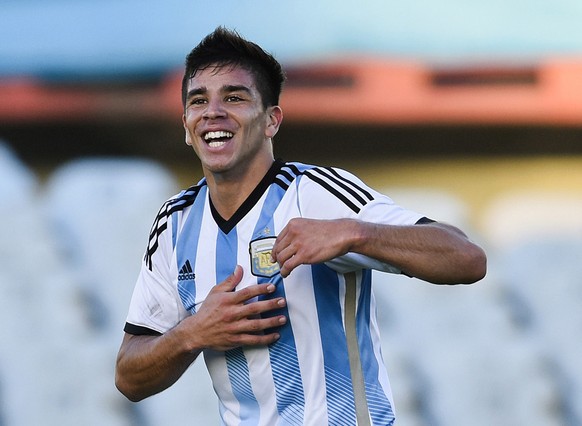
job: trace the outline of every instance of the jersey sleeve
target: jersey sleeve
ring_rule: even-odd
[[[393,225],[414,225],[422,219],[423,215],[398,205],[389,197],[376,191],[352,174],[341,169],[331,168],[315,168],[304,173],[299,192],[299,204],[302,217],[321,219],[351,218],[374,223]],[[357,253],[349,253],[325,263],[338,272],[344,273],[360,269],[374,269],[394,273],[402,273],[399,269],[391,265]]]
[[[162,222],[159,214],[154,224],[146,253],[144,257],[131,300],[124,330],[130,334],[162,334],[176,325],[188,315],[181,303],[174,280],[177,275],[176,267],[173,261],[172,216],[166,216]],[[152,248],[152,241],[155,237],[155,252]]]

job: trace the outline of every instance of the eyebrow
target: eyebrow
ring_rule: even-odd
[[[186,98],[188,99],[194,96],[200,95],[206,93],[207,89],[204,87],[200,87],[198,88],[189,90]]]
[[[245,92],[249,94],[251,93],[251,89],[249,87],[242,85],[227,85],[222,88],[224,92],[228,93],[240,91]]]
[[[241,91],[250,94],[252,93],[250,88],[244,85],[226,85],[221,88],[221,91],[225,93],[229,93]],[[205,94],[209,90],[204,86],[199,87],[189,90],[186,99],[190,99],[192,97]]]

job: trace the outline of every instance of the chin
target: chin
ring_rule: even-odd
[[[216,174],[229,172],[231,170],[231,166],[230,164],[225,162],[223,163],[214,162],[212,163],[207,163],[203,165],[203,169],[211,173]]]

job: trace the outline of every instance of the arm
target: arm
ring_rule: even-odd
[[[319,220],[297,218],[290,221],[279,235],[273,250],[273,259],[279,263],[283,276],[287,275],[298,265],[324,262],[352,251],[398,267],[403,273],[429,282],[453,284],[474,282],[483,278],[486,272],[486,257],[484,251],[478,246],[470,241],[462,231],[452,226],[438,223],[404,226],[383,225],[351,219]]]
[[[116,386],[129,400],[138,401],[164,390],[176,382],[202,351],[207,348],[222,351],[241,346],[254,345],[267,345],[279,339],[278,333],[263,334],[264,330],[282,325],[287,321],[283,315],[270,318],[257,318],[259,314],[283,307],[286,300],[279,298],[249,303],[244,303],[258,296],[271,293],[275,290],[274,284],[266,284],[250,286],[238,291],[233,291],[242,278],[242,267],[237,267],[234,273],[224,281],[213,288],[197,313],[185,319],[172,329],[160,336],[137,336],[125,334],[116,362]]]

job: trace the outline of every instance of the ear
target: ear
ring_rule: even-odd
[[[282,109],[278,106],[272,106],[268,108],[268,121],[267,126],[265,130],[265,134],[267,138],[273,138],[278,131],[280,126],[283,119],[283,114]]]
[[[186,124],[186,117],[184,113],[182,116],[182,121],[185,132],[185,141],[186,145],[192,146],[192,142],[190,139],[188,130]]]

